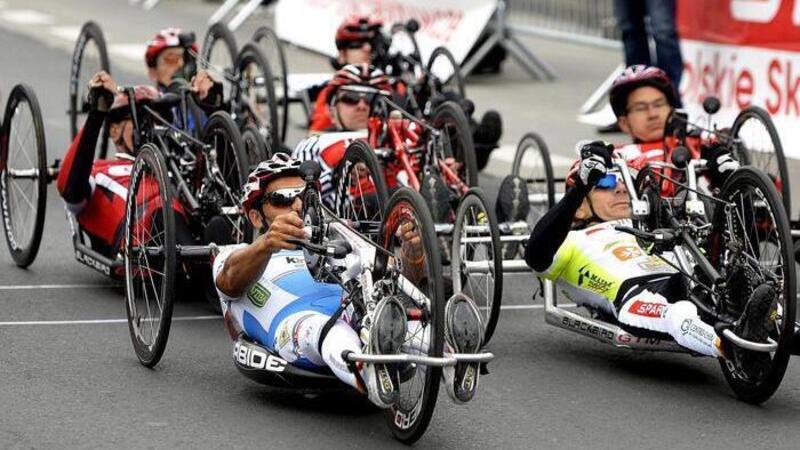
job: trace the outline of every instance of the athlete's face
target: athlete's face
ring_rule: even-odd
[[[123,153],[132,153],[133,147],[133,123],[131,119],[125,119],[109,125],[109,136],[114,143],[118,152]]]
[[[337,122],[338,127],[343,130],[358,130],[367,128],[370,109],[370,105],[366,97],[355,95],[351,93],[340,92],[335,105]]]
[[[263,203],[261,207],[261,212],[268,222],[263,224],[262,217],[254,210],[250,210],[248,216],[251,222],[256,229],[260,229],[266,225],[267,227],[277,216],[294,211],[299,214],[302,210],[302,199],[299,195],[287,204],[270,200],[269,195],[274,192],[290,192],[294,189],[301,189],[305,187],[305,183],[301,177],[297,176],[288,176],[272,180],[267,186],[264,195],[268,198]]]
[[[346,48],[339,50],[338,61],[339,63],[344,65],[349,64],[371,64],[372,52],[372,47],[369,41],[362,41],[359,46],[354,45],[353,48]]]
[[[152,80],[162,85],[167,86],[171,83],[175,75],[184,65],[184,50],[178,47],[164,49],[158,56],[156,60],[156,67],[148,69],[149,75]]]
[[[580,220],[585,220],[591,218],[593,209],[595,215],[602,221],[609,221],[621,219],[630,218],[631,213],[630,208],[630,198],[623,182],[619,180],[615,188],[603,189],[596,187],[591,190],[576,213],[576,218]]]
[[[619,117],[618,122],[622,130],[636,140],[643,142],[654,142],[662,140],[666,122],[672,108],[666,96],[658,89],[649,86],[645,86],[633,90],[629,95],[625,115]]]

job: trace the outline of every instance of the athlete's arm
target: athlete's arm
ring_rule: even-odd
[[[295,249],[297,246],[286,241],[291,238],[305,239],[306,235],[303,229],[303,221],[296,212],[290,212],[278,216],[273,220],[266,233],[256,239],[253,243],[235,251],[227,258],[220,273],[216,277],[215,282],[217,287],[222,293],[231,298],[240,298],[261,277],[265,270],[273,253],[282,249]]]
[[[73,141],[68,150],[58,175],[57,187],[60,194],[68,204],[79,208],[91,195],[91,187],[89,180],[94,160],[96,143],[106,115],[102,112],[92,111],[88,115],[83,128]]]
[[[567,191],[562,199],[539,220],[531,234],[525,250],[525,258],[527,265],[537,272],[544,272],[552,263],[555,255],[569,233],[574,216],[590,189],[579,184]]]

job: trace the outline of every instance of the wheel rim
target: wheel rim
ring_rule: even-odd
[[[787,291],[784,267],[794,267],[790,260],[786,261],[783,254],[790,249],[785,249],[777,230],[777,221],[764,193],[757,186],[740,186],[724,198],[732,204],[730,216],[730,226],[726,227],[727,233],[721,238],[726,242],[738,242],[743,244],[745,256],[741,258],[735,258],[730,250],[723,250],[717,267],[733,267],[737,265],[745,265],[754,272],[760,280],[775,278],[779,295],[776,307],[770,317],[771,323],[769,329],[770,338],[779,343],[783,337],[785,328],[794,322],[794,318],[784,317],[786,308],[786,295],[796,295]],[[762,380],[751,380],[748,375],[729,365],[732,376],[739,382],[750,384],[759,384]],[[746,299],[742,299],[735,303],[743,308]],[[774,363],[776,351],[769,354]],[[728,311],[734,316],[742,311]]]
[[[5,228],[9,243],[14,251],[22,251],[29,247],[34,237],[34,231],[38,210],[40,177],[37,153],[38,147],[34,117],[30,106],[27,102],[23,101],[17,104],[12,114],[8,128],[7,157],[6,166],[2,173],[3,211]]]
[[[783,195],[783,182],[776,148],[766,124],[758,116],[750,116],[743,121],[735,133],[747,150],[751,165],[760,169],[766,173],[774,182],[779,193]]]
[[[152,166],[145,163],[142,167],[142,172],[132,187],[134,194],[131,198],[135,203],[134,207],[129,207],[130,212],[126,240],[125,265],[127,274],[126,279],[126,286],[132,330],[138,342],[151,353],[157,343],[167,307],[166,290],[169,275],[168,260],[166,253],[167,235],[166,214],[172,213],[169,209],[164,207],[157,177]]]
[[[380,223],[383,216],[382,207],[375,178],[379,174],[373,174],[365,162],[355,161],[346,161],[344,169],[344,178],[341,188],[341,217],[345,219],[359,222]]]
[[[516,175],[525,180],[528,190],[530,207],[527,219],[528,224],[532,227],[542,218],[550,208],[549,201],[548,173],[547,172],[545,162],[541,154],[541,150],[536,142],[532,140],[529,140],[522,144],[522,156],[519,161],[518,169]]]
[[[94,39],[87,39],[81,55],[80,65],[77,84],[76,99],[77,103],[76,107],[79,116],[85,116],[89,111],[89,106],[87,100],[88,88],[89,82],[92,76],[99,71],[103,70],[99,47],[97,43]],[[81,130],[84,120],[80,118],[77,130]]]
[[[479,201],[471,201],[474,197],[464,200],[466,206],[462,205],[463,215],[459,214],[456,231],[458,238],[457,247],[453,252],[453,257],[459,259],[452,264],[461,272],[453,276],[453,292],[463,292],[477,304],[483,320],[484,330],[488,327],[492,313],[495,295],[497,275],[495,271],[495,262],[498,249],[494,248],[488,213]],[[467,264],[476,268],[476,271],[468,270]],[[473,242],[477,238],[481,238],[481,242]],[[477,272],[479,268],[486,272]]]
[[[242,89],[239,100],[248,105],[248,109],[252,116],[251,120],[271,148],[275,146],[270,128],[271,120],[272,119],[269,101],[269,94],[266,83],[270,81],[260,66],[253,60],[247,60],[241,69],[241,83]]]
[[[223,96],[226,100],[231,98],[232,84],[227,81],[233,79],[234,56],[229,51],[223,38],[212,38],[213,40],[206,56],[206,68],[216,73],[224,78],[223,85]]]
[[[220,197],[219,206],[223,208],[237,207],[242,194],[242,179],[247,175],[240,173],[240,166],[234,144],[229,138],[225,129],[221,127],[212,127],[204,139],[216,152],[217,157],[216,161],[221,177],[217,182],[218,193]],[[242,243],[247,239],[247,226],[246,218],[241,214],[222,214],[231,226],[231,237],[229,243]]]
[[[264,32],[258,41],[259,47],[263,52],[263,54],[273,70],[272,76],[275,98],[283,107],[277,108],[278,114],[278,121],[280,128],[280,134],[279,138],[283,141],[286,137],[286,125],[288,108],[286,86],[287,80],[285,79],[286,73],[285,60],[281,52],[280,45],[275,36],[269,32]],[[280,68],[275,66],[280,64]]]
[[[461,95],[462,88],[459,82],[459,78],[456,73],[458,69],[448,57],[443,53],[437,52],[429,63],[428,68],[429,77],[431,76],[435,91],[444,93],[449,92]]]
[[[411,365],[402,370],[398,401],[389,409],[396,429],[406,432],[413,430],[422,418],[425,395],[436,395],[431,391],[437,387],[431,384],[433,374],[437,369],[423,365]],[[404,354],[436,356],[435,344],[432,340],[436,330],[432,329],[438,323],[430,314],[436,314],[434,305],[418,305],[408,300],[405,306],[411,315],[411,310],[420,310],[423,317],[431,317],[427,320],[409,320],[406,339],[401,348]],[[404,199],[395,204],[391,211],[387,213],[384,235],[385,247],[395,255],[399,255],[403,244],[397,230],[409,222],[420,229],[421,223],[412,204]],[[417,282],[417,288],[424,292],[429,298],[435,300],[435,293],[430,291],[434,283],[430,283],[426,286]],[[423,273],[432,274],[430,256],[427,251],[422,262]]]

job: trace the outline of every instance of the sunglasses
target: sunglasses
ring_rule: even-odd
[[[369,106],[372,102],[375,97],[376,93],[370,92],[343,91],[339,95],[337,99],[339,103],[340,102],[350,106],[354,106],[358,104],[363,99]]]
[[[372,43],[368,40],[363,40],[361,41],[349,41],[344,43],[344,48],[349,49],[360,49],[366,45]]]
[[[278,189],[264,194],[264,200],[274,207],[283,208],[291,206],[295,201],[299,197],[305,192],[305,186],[297,187]]]
[[[595,186],[595,188],[603,190],[608,190],[615,189],[621,180],[621,174],[615,172],[611,173],[608,173],[599,180]]]

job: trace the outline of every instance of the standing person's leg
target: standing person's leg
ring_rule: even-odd
[[[624,49],[625,62],[626,66],[639,64],[648,65],[652,65],[652,59],[650,54],[649,45],[644,22],[645,12],[646,12],[644,0],[614,0],[614,14],[621,32]]]
[[[676,13],[676,0],[646,0],[647,14],[650,18],[650,27],[656,49],[656,65],[665,71],[677,89],[679,89],[683,70],[683,63],[675,21]],[[681,106],[680,94],[676,91],[678,104],[677,106]]]

